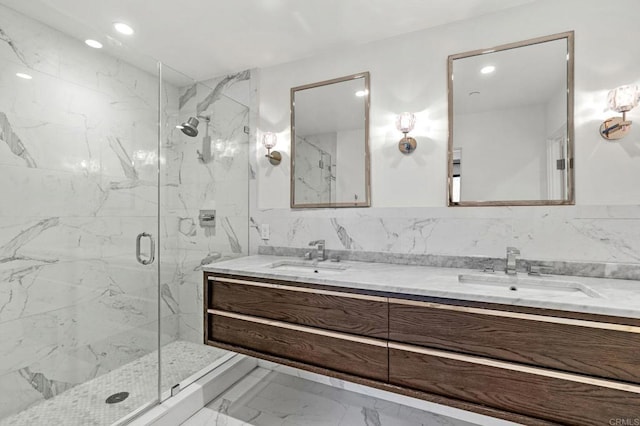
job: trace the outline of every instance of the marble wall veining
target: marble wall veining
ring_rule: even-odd
[[[161,242],[175,234],[170,217],[162,220],[163,235],[157,235],[158,219],[157,161],[171,160],[157,150],[158,77],[101,52],[92,50],[80,42],[0,5],[0,217],[0,396],[0,418],[107,372],[158,348],[157,267],[137,264],[135,257],[135,236],[144,231],[152,233]],[[172,283],[163,287],[162,326],[164,343],[178,338],[178,315],[173,306],[178,290]],[[165,125],[171,126],[171,111],[178,108],[178,88],[164,83],[161,100]],[[177,186],[163,177],[163,200],[172,198]],[[16,72],[29,73],[32,80],[17,79]]]
[[[400,254],[503,257],[507,246],[518,246],[524,259],[585,262],[640,263],[640,186],[639,129],[634,129],[627,138],[613,144],[599,137],[598,130],[601,121],[614,114],[606,109],[606,91],[623,84],[639,83],[640,47],[636,44],[623,48],[614,42],[609,27],[601,25],[602,19],[611,8],[628,11],[616,25],[629,29],[631,35],[640,35],[633,17],[640,13],[640,4],[632,0],[616,0],[606,4],[596,0],[541,0],[495,13],[357,46],[345,46],[317,56],[259,70],[260,93],[258,131],[276,132],[283,143],[278,149],[283,153],[283,162],[277,169],[262,160],[260,143],[256,140],[256,178],[252,185],[251,224],[251,253],[257,253],[260,246],[307,248],[309,241],[324,238],[328,249]],[[563,32],[575,30],[575,146],[576,206],[447,208],[447,55]],[[371,148],[372,208],[346,209],[290,210],[289,205],[289,88],[363,71],[371,72],[370,144]],[[410,155],[402,155],[397,148],[397,141],[401,136],[394,126],[395,115],[403,111],[415,111],[418,120],[412,134],[418,141],[418,149]],[[259,231],[262,223],[270,226],[271,238],[262,240]],[[628,113],[639,118],[640,108]],[[608,51],[607,60],[603,62],[602,51]]]
[[[296,170],[294,179],[296,183],[296,189],[295,198],[296,204],[314,204],[335,202],[335,175],[333,179],[331,174],[335,173],[336,143],[337,137],[336,133],[319,135],[310,135],[303,138],[296,136]]]
[[[248,255],[248,200],[250,120],[250,104],[255,103],[255,95],[252,90],[252,70],[245,71],[180,88],[178,115],[181,122],[194,115],[210,116],[209,132],[212,142],[212,159],[205,164],[198,157],[197,151],[202,152],[202,141],[205,134],[206,121],[200,120],[199,135],[194,138],[188,137],[175,130],[178,136],[173,138],[172,153],[178,163],[171,171],[178,186],[177,195],[166,213],[178,222],[178,232],[172,248],[166,252],[164,267],[170,262],[175,262],[173,282],[178,287],[179,307],[179,334],[181,339],[201,343],[203,334],[202,276],[201,265],[221,260]],[[197,221],[200,209],[211,209],[216,211],[216,225],[214,229],[201,227]]]
[[[162,64],[164,78],[158,91],[158,75],[148,73],[106,53],[90,49],[81,42],[0,5],[0,175],[0,333],[3,345],[0,351],[0,419],[158,349],[158,293],[160,297],[161,345],[178,339],[202,342],[202,264],[245,255],[248,251],[249,104],[256,103],[251,70],[183,87],[177,82],[190,80]],[[211,115],[208,131],[212,139],[213,159],[205,163],[198,158],[206,125],[201,120],[199,137],[189,139],[174,126],[195,115]],[[158,247],[155,264],[143,267],[135,259],[135,237],[143,231],[154,235]],[[198,220],[199,209],[216,209],[216,228],[200,228]],[[161,138],[158,150],[158,100],[160,95]],[[30,73],[32,80],[21,80],[14,75],[18,72]],[[151,59],[147,69],[156,69],[157,63]],[[148,243],[143,239],[143,257]],[[162,383],[165,389],[177,383]]]

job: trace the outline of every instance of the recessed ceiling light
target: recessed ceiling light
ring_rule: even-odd
[[[114,25],[115,30],[122,34],[127,35],[132,35],[134,32],[133,28],[126,24],[122,22],[116,22],[112,25]]]
[[[360,90],[355,93],[355,95],[358,97],[363,97],[367,95],[368,94],[368,90]]]
[[[89,39],[85,40],[85,44],[86,44],[90,47],[97,49],[99,49],[103,47],[102,43],[92,39]]]
[[[20,78],[29,80],[33,78],[31,75],[25,73],[21,73],[19,72],[15,74],[17,75],[16,76]]]
[[[489,74],[495,71],[495,66],[490,65],[488,66],[483,67],[480,71],[482,74]]]

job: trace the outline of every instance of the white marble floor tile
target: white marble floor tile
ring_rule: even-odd
[[[234,426],[238,425],[257,426],[417,426],[421,425],[446,426],[471,426],[471,423],[424,411],[392,402],[314,382],[285,374],[258,368],[185,422],[182,426]]]

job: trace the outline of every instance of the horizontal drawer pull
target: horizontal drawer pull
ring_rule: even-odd
[[[505,311],[445,304],[390,298],[388,302],[396,304],[460,312],[509,318],[558,324],[617,331],[640,334],[640,327],[621,324],[600,322],[548,316]]]
[[[574,374],[533,367],[514,363],[473,356],[409,345],[390,342],[388,345],[389,349],[393,349],[416,353],[431,356],[493,367],[525,373],[586,384],[640,394],[640,386],[631,385],[623,383]]]
[[[222,316],[235,319],[286,329],[298,331],[333,338],[386,348],[388,344],[384,341],[370,338],[366,338],[348,334],[330,331],[309,327],[301,326],[276,320],[272,320],[246,315],[212,309],[206,310],[209,314]]]
[[[216,281],[234,284],[245,285],[266,288],[294,291],[303,293],[307,293],[340,297],[356,299],[383,302],[388,302],[388,298],[379,296],[374,296],[343,292],[292,286],[279,284],[267,283],[227,278],[211,277],[208,278],[209,281]]]

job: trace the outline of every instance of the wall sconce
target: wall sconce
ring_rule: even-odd
[[[413,152],[417,147],[417,141],[413,138],[406,135],[414,128],[416,119],[414,113],[405,112],[397,116],[396,121],[396,128],[404,134],[404,137],[398,142],[398,147],[401,152],[405,154],[409,154]]]
[[[275,133],[267,132],[262,135],[262,143],[267,150],[267,154],[265,155],[269,160],[272,165],[279,165],[282,158],[281,154],[277,151],[271,151],[272,147],[273,149],[277,143],[277,136]]]
[[[626,121],[626,113],[638,105],[638,100],[640,96],[640,92],[637,85],[625,85],[612,90],[608,93],[608,105],[611,110],[622,113],[622,117],[612,117],[604,121],[600,127],[600,133],[603,138],[609,140],[617,140],[622,138],[628,134],[631,128],[632,121]]]

